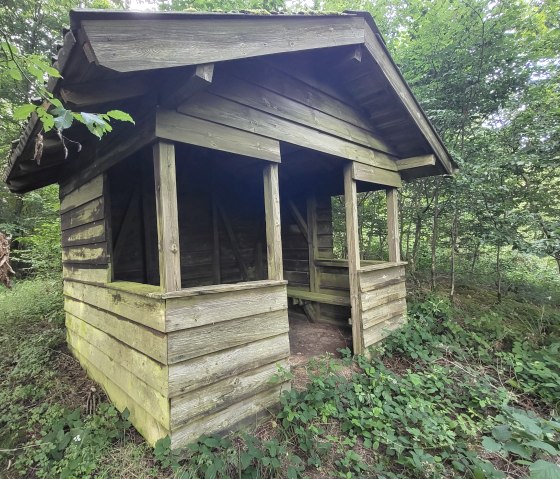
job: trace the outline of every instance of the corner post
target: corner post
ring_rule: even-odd
[[[181,278],[177,198],[175,155],[174,143],[160,140],[154,144],[153,149],[156,199],[158,241],[160,286],[164,293],[181,290]]]
[[[348,162],[344,168],[344,195],[346,222],[346,228],[350,293],[353,344],[354,354],[361,354],[363,351],[363,338],[362,329],[361,306],[358,272],[360,268],[360,252],[358,232],[359,232],[358,220],[357,191],[356,183],[352,175],[352,162]]]
[[[397,188],[389,188],[386,190],[387,210],[388,240],[388,244],[389,262],[400,262],[400,244],[399,225],[398,192]]]
[[[281,232],[280,201],[279,191],[278,163],[270,163],[265,166],[263,171],[264,189],[264,197],[266,230],[268,277],[271,280],[283,280],[283,275],[282,253]]]

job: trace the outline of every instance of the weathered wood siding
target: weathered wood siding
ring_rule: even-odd
[[[134,425],[149,442],[153,443],[169,433],[168,368],[167,364],[168,348],[166,335],[162,331],[164,327],[164,300],[146,297],[148,291],[158,291],[155,287],[131,284],[121,286],[125,289],[92,284],[66,279],[64,285],[67,338],[70,349],[92,378],[102,386],[113,403],[121,410],[128,408]]]
[[[396,329],[406,321],[406,299],[405,268],[403,264],[396,264],[386,263],[379,265],[362,267],[358,272],[360,295],[362,328],[365,348],[375,344],[388,335],[392,330]]]
[[[262,281],[250,283],[183,290],[184,295],[167,298],[166,321],[168,335],[169,388],[172,446],[177,447],[196,439],[202,433],[208,434],[230,431],[243,421],[254,419],[257,414],[261,414],[278,402],[281,389],[288,385],[271,384],[270,380],[277,371],[276,363],[286,367],[285,361],[289,354],[288,322],[286,285],[284,281]]]
[[[295,207],[298,215],[305,219],[307,214],[306,199],[294,200],[282,197],[283,201],[281,207],[281,224],[283,265],[284,279],[287,280],[290,287],[300,287],[308,290],[310,286],[309,265],[309,249],[308,240],[301,226],[298,222],[294,212]]]
[[[106,230],[106,213],[104,193],[105,188],[103,175],[99,175],[79,188],[61,197],[61,220],[63,255],[63,277],[70,279],[82,279],[92,282],[107,283],[109,271],[108,269],[109,261],[108,246]]]

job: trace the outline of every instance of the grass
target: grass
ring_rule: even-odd
[[[292,392],[282,398],[282,410],[254,431],[224,439],[205,437],[184,451],[172,452],[164,439],[153,449],[147,446],[124,417],[108,404],[104,395],[86,376],[65,347],[60,281],[35,279],[17,283],[11,291],[0,291],[0,416],[0,477],[13,478],[169,478],[276,477],[343,478],[366,477],[392,478],[447,477],[557,479],[560,475],[558,410],[560,397],[560,307],[553,301],[529,301],[526,296],[508,294],[500,304],[489,290],[461,287],[453,305],[442,295],[420,292],[411,300],[409,326],[389,338],[368,360],[362,357],[323,358],[278,375],[296,375]]]

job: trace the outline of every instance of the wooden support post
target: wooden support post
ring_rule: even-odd
[[[280,204],[278,171],[278,164],[274,163],[270,163],[265,166],[263,171],[264,189],[265,216],[266,222],[267,255],[268,271],[268,279],[273,280],[283,280],[283,274],[281,228]]]
[[[159,268],[160,276],[160,287],[165,292],[177,291],[181,289],[181,273],[179,239],[175,155],[174,143],[159,140],[153,147],[154,159],[154,170],[156,194],[157,227],[158,231]]]
[[[320,287],[318,269],[315,262],[318,258],[318,246],[317,223],[317,203],[315,194],[313,194],[307,198],[307,219],[308,241],[309,268],[310,280],[310,292],[318,292]]]
[[[350,295],[352,326],[353,346],[354,354],[361,354],[363,351],[363,338],[362,329],[361,306],[359,287],[358,271],[360,267],[360,252],[358,232],[359,232],[358,218],[357,191],[356,183],[352,176],[352,163],[350,162],[344,166],[344,192],[346,223],[346,229],[348,256],[348,263],[350,290]]]
[[[213,234],[213,253],[212,257],[213,271],[213,280],[214,284],[221,284],[220,250],[219,226],[218,207],[215,189],[215,182],[213,182],[212,199],[212,212]]]
[[[389,262],[400,262],[400,237],[399,233],[398,202],[398,192],[397,188],[390,188],[386,190],[387,208],[388,238]]]

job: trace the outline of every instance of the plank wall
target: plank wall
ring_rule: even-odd
[[[406,300],[405,267],[401,264],[392,264],[386,263],[382,265],[361,268],[358,272],[360,294],[362,327],[365,348],[371,346],[385,338],[389,333],[406,322]]]
[[[270,379],[278,372],[277,364],[287,368],[286,360],[289,355],[287,300],[285,281],[261,281],[236,285],[223,285],[190,289],[183,296],[167,298],[166,319],[168,332],[169,396],[171,401],[170,424],[173,447],[179,447],[195,439],[202,433],[209,434],[229,431],[248,421],[254,423],[256,416],[265,414],[266,410],[278,403],[281,390],[287,388],[287,384],[271,384]]]

